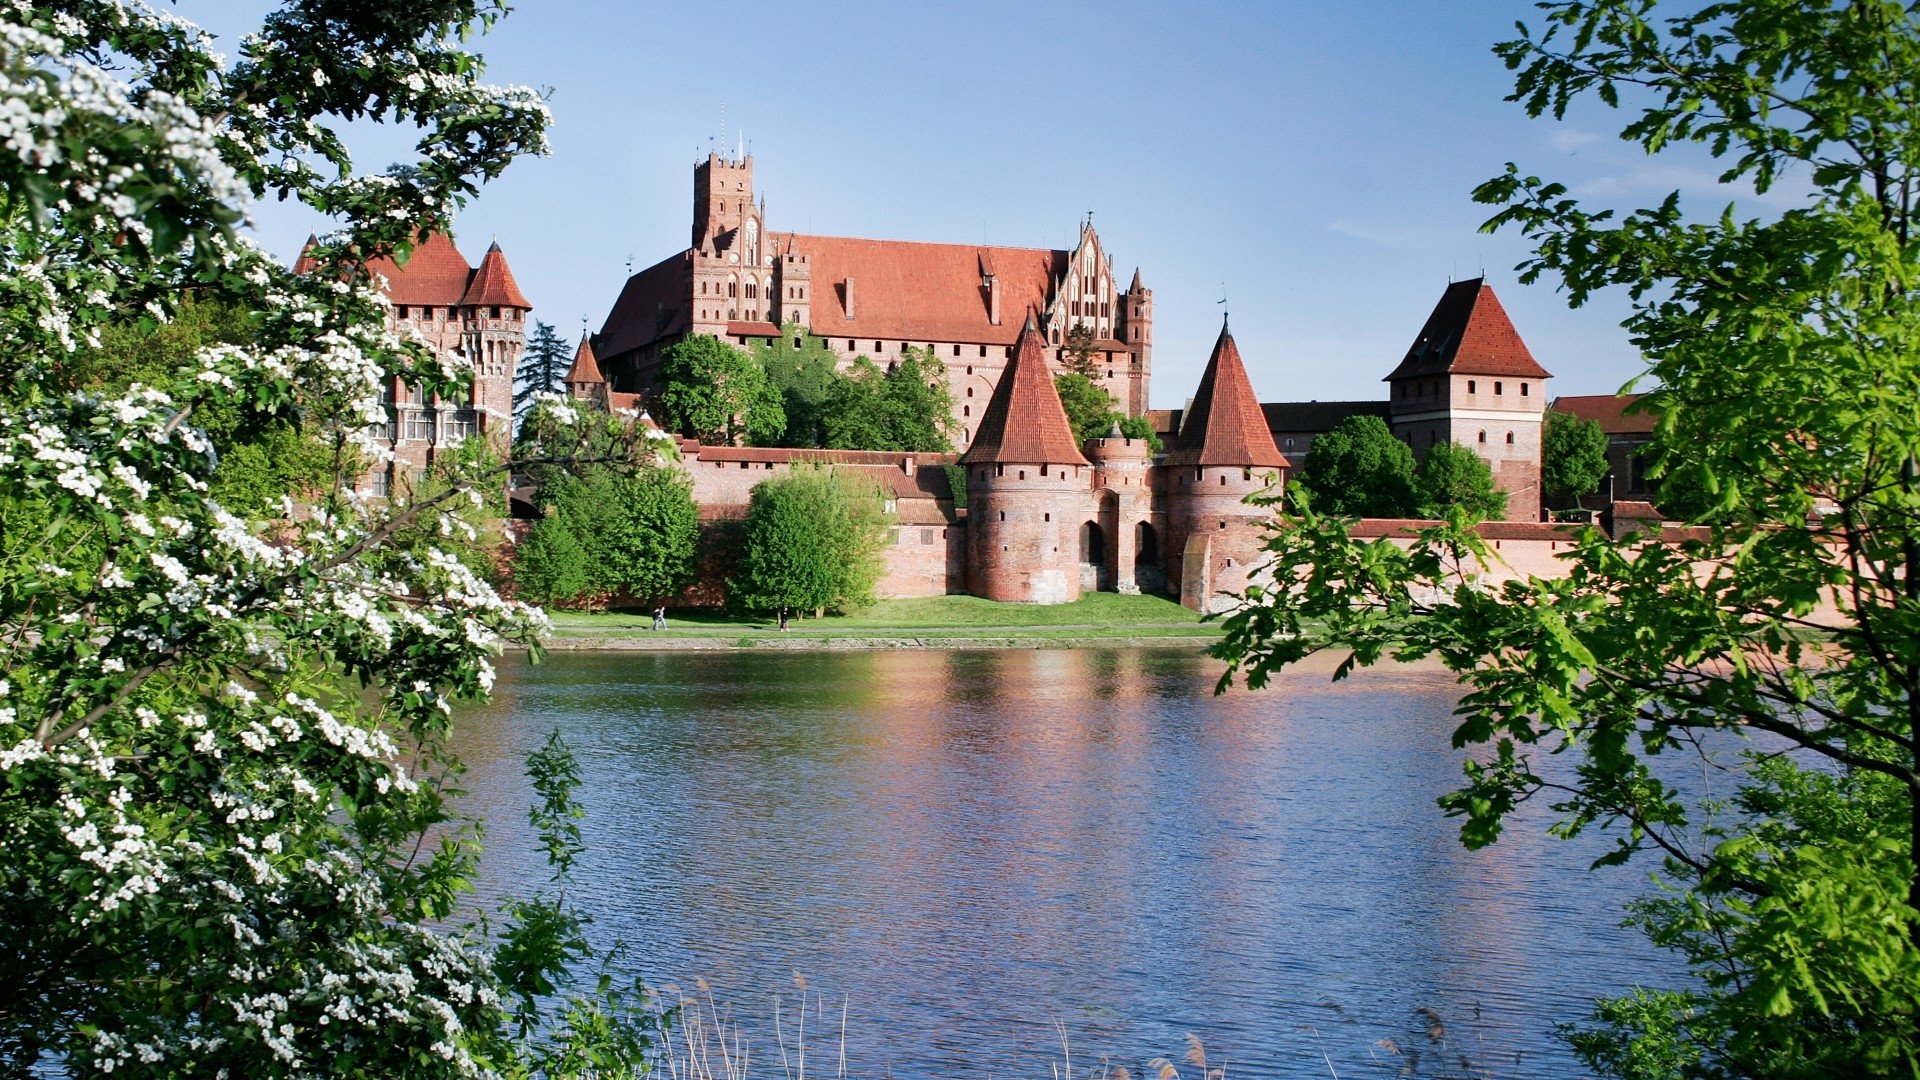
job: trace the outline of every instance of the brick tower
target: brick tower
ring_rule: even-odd
[[[1384,380],[1390,384],[1390,422],[1394,432],[1422,459],[1429,448],[1446,440],[1474,449],[1489,465],[1497,485],[1509,495],[1507,520],[1537,521],[1540,505],[1540,466],[1547,372],[1534,358],[1484,278],[1450,284],[1401,363]]]
[[[1174,448],[1166,457],[1161,470],[1167,509],[1168,554],[1179,562],[1168,566],[1169,584],[1177,586],[1182,605],[1202,612],[1213,609],[1215,596],[1243,590],[1260,558],[1261,523],[1272,511],[1244,503],[1245,497],[1280,481],[1280,472],[1290,464],[1276,447],[1225,319],[1223,326]]]
[[[1133,352],[1122,406],[1131,417],[1144,414],[1148,408],[1148,386],[1151,368],[1153,309],[1153,293],[1143,284],[1140,270],[1137,266],[1129,287],[1121,297],[1120,309],[1122,316],[1117,332]]]
[[[475,271],[460,303],[463,321],[463,348],[475,367],[471,406],[478,416],[480,429],[502,451],[511,440],[513,421],[513,377],[525,345],[525,317],[532,307],[518,288],[498,242],[492,243]]]
[[[1087,558],[1093,551],[1083,551],[1083,566],[1094,566],[1093,583],[1087,582],[1083,571],[1083,586],[1136,595],[1142,590],[1137,575],[1143,535],[1150,536],[1154,506],[1149,476],[1151,450],[1148,440],[1127,438],[1119,431],[1117,422],[1105,436],[1087,440],[1082,450],[1093,466],[1093,486],[1099,497],[1097,529],[1082,537],[1082,548],[1090,548],[1090,540],[1099,540],[1098,558]]]
[[[1080,551],[1082,524],[1093,511],[1091,466],[1078,448],[1046,363],[1046,343],[1030,315],[1007,370],[994,390],[974,439],[959,463],[966,471],[970,589],[976,595],[1003,602],[1068,603],[1081,597]]]

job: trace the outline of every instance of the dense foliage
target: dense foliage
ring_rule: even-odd
[[[755,341],[750,354],[762,368],[769,384],[782,403],[785,424],[779,435],[759,445],[808,448],[824,446],[829,401],[834,388],[841,378],[838,372],[838,356],[822,339],[804,331],[797,323],[788,323],[775,338]]]
[[[1491,469],[1486,460],[1469,447],[1449,442],[1430,447],[1414,473],[1415,508],[1417,516],[1428,518],[1446,517],[1457,508],[1472,517],[1482,519],[1498,519],[1506,513],[1508,494],[1497,487]]]
[[[632,995],[573,995],[564,974],[585,949],[582,924],[559,899],[526,898],[490,932],[458,913],[476,848],[449,808],[444,738],[453,702],[486,694],[503,644],[535,640],[539,613],[501,600],[462,555],[458,539],[472,523],[452,508],[502,484],[502,467],[451,454],[433,492],[367,504],[342,482],[363,462],[381,462],[382,387],[401,377],[429,391],[458,395],[469,373],[394,333],[361,267],[372,254],[405,256],[419,229],[444,229],[459,202],[518,155],[543,149],[547,110],[531,90],[484,86],[480,61],[461,43],[498,13],[493,5],[437,0],[391,5],[298,2],[274,13],[228,64],[195,27],[140,7],[83,1],[13,7],[0,25],[0,186],[9,207],[0,227],[0,721],[0,1064],[7,1072],[265,1076],[583,1075],[645,1055],[653,1015]],[[277,429],[326,448],[335,476],[244,514],[223,502],[217,451]],[[300,277],[234,233],[254,197],[297,199],[341,226],[309,250],[319,269]],[[163,339],[199,311],[229,329],[161,349],[124,381],[78,377],[79,366],[129,340]],[[415,137],[416,155],[383,173],[354,168],[338,125],[391,120]],[[543,834],[565,839],[569,805],[563,754],[539,764]],[[558,401],[540,407],[553,440],[577,417]]]
[[[1578,507],[1583,497],[1593,494],[1609,470],[1608,437],[1599,423],[1550,408],[1545,415],[1542,440],[1542,489],[1550,505],[1558,507]]]
[[[1084,444],[1087,439],[1106,437],[1117,426],[1123,437],[1147,440],[1151,453],[1160,453],[1163,448],[1161,439],[1145,416],[1126,416],[1117,409],[1118,402],[1089,375],[1069,371],[1055,376],[1055,386],[1077,441]]]
[[[1386,658],[1438,657],[1464,679],[1455,744],[1471,748],[1464,786],[1443,801],[1471,847],[1495,842],[1510,811],[1527,800],[1553,800],[1562,836],[1600,825],[1616,830],[1612,862],[1652,850],[1665,887],[1632,911],[1652,939],[1687,958],[1695,980],[1600,1003],[1588,1026],[1567,1036],[1588,1066],[1610,1077],[1688,1078],[1920,1076],[1920,411],[1920,240],[1914,228],[1920,204],[1920,16],[1902,2],[1767,0],[1697,6],[1658,20],[1648,0],[1543,3],[1546,23],[1498,49],[1517,73],[1515,97],[1533,114],[1561,114],[1587,96],[1628,111],[1623,136],[1657,155],[1679,145],[1718,158],[1726,191],[1765,194],[1786,179],[1796,194],[1759,217],[1731,205],[1694,213],[1680,193],[1628,213],[1590,209],[1561,186],[1510,168],[1475,194],[1500,209],[1489,225],[1521,228],[1536,246],[1522,279],[1553,278],[1577,304],[1603,288],[1623,287],[1633,307],[1625,326],[1649,363],[1653,471],[1700,493],[1712,525],[1705,540],[1616,543],[1590,530],[1574,548],[1566,576],[1489,586],[1479,572],[1499,556],[1458,520],[1429,531],[1410,549],[1351,540],[1345,523],[1302,508],[1268,546],[1284,590],[1250,591],[1219,651],[1250,684],[1322,648],[1348,652],[1342,672]],[[1662,778],[1691,757],[1732,789],[1703,806]]]
[[[765,443],[778,439],[787,428],[780,395],[771,387],[761,366],[746,352],[708,335],[692,335],[664,350],[660,374],[662,386],[656,400],[662,426],[711,445],[731,445],[741,442]]]
[[[694,581],[698,519],[690,480],[684,471],[667,465],[624,470],[594,468],[579,476],[561,474],[540,492],[540,505],[544,515],[532,528],[526,542],[515,554],[513,571],[517,594],[540,603],[601,602],[618,593],[639,602],[665,600]]]
[[[943,362],[930,350],[912,348],[904,349],[901,358],[884,371],[865,357],[858,358],[849,372],[837,379],[829,392],[823,426],[824,444],[827,448],[919,452],[950,452],[953,403]]]
[[[745,610],[850,610],[869,605],[882,569],[881,552],[887,540],[892,517],[884,504],[884,493],[865,478],[828,468],[800,468],[762,483],[754,488],[743,530],[741,559],[728,584],[728,603]]]
[[[1333,431],[1314,437],[1301,469],[1292,477],[1289,486],[1308,492],[1315,508],[1325,513],[1364,517],[1408,517],[1415,511],[1414,461],[1411,449],[1392,434],[1385,422],[1374,416],[1349,416]]]

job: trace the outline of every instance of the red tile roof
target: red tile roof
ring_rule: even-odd
[[[692,253],[690,249],[676,254],[630,277],[624,285],[597,338],[599,355],[614,358],[665,337],[683,334],[690,328],[691,278]]]
[[[995,388],[978,429],[960,463],[1052,463],[1082,465],[1088,464],[1080,450],[1044,359],[1045,344],[1030,316],[1018,340],[1013,358]]]
[[[367,265],[369,272],[386,278],[385,293],[394,304],[455,306],[462,303],[473,271],[445,233],[433,232],[419,238],[405,265],[385,257],[371,260]]]
[[[1631,409],[1644,396],[1636,394],[1563,396],[1556,399],[1550,404],[1551,409],[1599,423],[1607,434],[1649,434],[1653,432],[1657,419],[1652,413],[1636,411]]]
[[[530,310],[532,306],[518,288],[499,245],[496,241],[489,247],[480,265],[475,271],[460,303],[472,306],[499,306]]]
[[[764,337],[778,337],[781,333],[781,328],[769,322],[761,321],[748,322],[744,321],[737,321],[727,323],[726,332],[727,336]]]
[[[310,233],[292,267],[292,272],[298,275],[304,275],[310,273],[317,265],[310,255],[311,250],[317,245],[318,241],[316,234]]]
[[[879,240],[788,234],[779,238],[810,258],[812,289],[811,331],[821,336],[940,342],[1014,343],[1020,336],[1017,312],[1046,308],[1054,281],[1065,272],[1069,251]],[[992,325],[983,273],[993,273],[1000,295],[1001,325]],[[847,317],[846,279],[854,279],[853,313]]]
[[[1173,466],[1256,466],[1286,468],[1290,464],[1275,444],[1261,408],[1252,389],[1235,342],[1224,323],[1193,402],[1188,410],[1178,440],[1164,462]]]
[[[564,381],[568,384],[603,384],[605,380],[588,336],[583,333],[572,366]]]
[[[1530,378],[1551,378],[1550,374],[1538,364],[1519,335],[1490,286],[1482,278],[1450,284],[1402,361],[1386,379],[1445,373],[1500,375]]]

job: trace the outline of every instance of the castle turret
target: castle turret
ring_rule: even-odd
[[[1081,596],[1080,550],[1093,512],[1091,466],[1079,450],[1046,364],[1046,344],[1030,314],[1009,365],[995,389],[969,449],[960,458],[967,484],[971,587],[973,594],[1002,602],[1067,603]]]
[[[477,415],[479,430],[495,439],[502,448],[511,438],[513,411],[513,377],[525,343],[525,315],[532,307],[518,288],[498,242],[492,243],[470,280],[459,305],[463,315],[463,345],[475,368],[471,407]]]
[[[1153,502],[1148,471],[1151,451],[1148,439],[1125,437],[1116,421],[1105,436],[1087,440],[1082,448],[1093,467],[1093,488],[1098,497],[1101,549],[1096,561],[1098,587],[1125,594],[1138,594],[1142,588],[1137,576],[1145,539],[1151,547]]]
[[[1487,462],[1497,485],[1508,494],[1507,519],[1536,521],[1540,506],[1540,465],[1548,373],[1533,357],[1492,289],[1481,278],[1450,284],[1400,364],[1384,380],[1390,385],[1390,421],[1395,435],[1409,444],[1419,459],[1434,445],[1449,441],[1471,448]]]
[[[1129,415],[1143,415],[1148,409],[1148,389],[1151,365],[1153,308],[1153,292],[1144,286],[1140,270],[1137,266],[1129,287],[1119,298],[1120,319],[1115,334],[1132,350],[1126,382],[1123,405]]]
[[[604,408],[608,406],[608,386],[591,344],[589,335],[583,332],[571,367],[565,378],[565,383],[568,393],[575,398],[583,401],[596,402]]]
[[[1179,562],[1168,566],[1170,584],[1177,584],[1182,604],[1192,610],[1209,611],[1221,595],[1243,591],[1259,560],[1262,535],[1257,523],[1271,516],[1271,510],[1246,503],[1245,498],[1270,486],[1278,495],[1281,471],[1290,464],[1274,443],[1225,320],[1198,389],[1183,421],[1176,444],[1166,457],[1161,472],[1167,506],[1168,553]]]

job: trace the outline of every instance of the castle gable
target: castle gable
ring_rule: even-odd
[[[1496,375],[1543,379],[1552,377],[1533,357],[1490,286],[1479,278],[1450,284],[1399,366],[1386,377],[1386,381],[1425,375],[1450,374]]]

